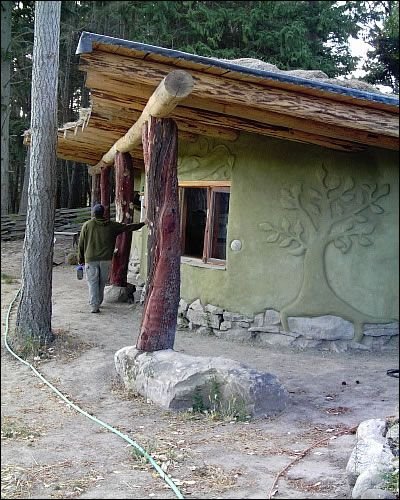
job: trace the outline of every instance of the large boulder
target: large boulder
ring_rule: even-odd
[[[235,361],[220,357],[196,357],[169,350],[150,352],[138,351],[134,346],[121,348],[115,355],[115,364],[117,372],[128,389],[138,393],[164,408],[178,410],[189,410],[196,406],[205,409],[218,409],[222,413],[228,409],[233,411],[235,407],[250,416],[273,416],[284,410],[287,404],[288,394],[275,375],[258,371]]]
[[[346,467],[347,478],[350,486],[353,487],[352,492],[352,499],[362,498],[365,491],[370,489],[381,488],[385,487],[385,477],[394,467],[394,456],[391,450],[388,442],[385,436],[387,423],[382,419],[369,419],[361,423],[357,428],[356,445],[352,452]]]
[[[104,302],[111,303],[116,303],[125,302],[134,303],[134,293],[136,289],[135,285],[127,282],[127,286],[122,287],[114,285],[109,285],[105,287],[104,294]]]

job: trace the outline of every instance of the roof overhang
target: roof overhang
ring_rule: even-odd
[[[161,81],[173,70],[182,69],[190,73],[194,80],[194,89],[169,115],[177,122],[180,140],[194,140],[199,136],[215,137],[227,141],[234,141],[244,132],[319,145],[344,151],[360,151],[368,146],[399,150],[399,98],[285,74],[253,69],[226,62],[159,47],[83,32],[77,50],[80,55],[80,69],[86,72],[86,85],[91,94],[91,108],[81,121],[59,130],[58,156],[95,166],[111,147],[139,118],[148,100]],[[131,153],[136,158],[142,158],[141,147]]]

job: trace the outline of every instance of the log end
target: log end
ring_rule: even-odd
[[[182,70],[175,70],[170,73],[166,76],[164,81],[164,85],[168,93],[182,99],[186,97],[190,94],[192,90],[194,85],[194,81],[190,73],[186,71]]]

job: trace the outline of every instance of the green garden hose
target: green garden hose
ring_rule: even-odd
[[[9,327],[9,319],[12,307],[20,292],[19,289],[9,306],[6,317],[5,332],[4,342],[7,349],[13,356],[27,366],[51,389],[64,401],[71,407],[83,415],[122,438],[139,451],[142,456],[151,464],[160,476],[171,488],[178,499],[183,499],[184,497],[173,481],[171,479],[161,468],[149,454],[136,442],[116,429],[104,422],[89,414],[73,403],[48,381],[29,363],[18,356],[11,348],[8,344],[7,338]]]

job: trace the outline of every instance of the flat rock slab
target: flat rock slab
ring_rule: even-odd
[[[203,409],[214,410],[227,414],[237,412],[251,416],[271,416],[282,412],[287,405],[288,393],[275,375],[258,371],[250,367],[232,360],[220,357],[197,357],[179,353],[173,350],[164,350],[152,352],[138,351],[133,345],[121,349],[115,353],[115,364],[117,372],[128,389],[138,393],[164,408],[178,410]]]

